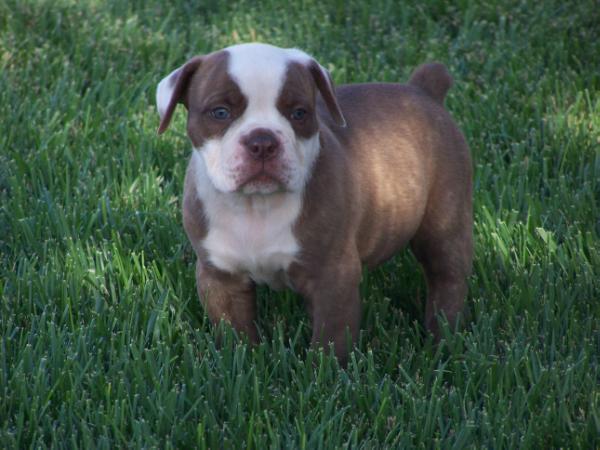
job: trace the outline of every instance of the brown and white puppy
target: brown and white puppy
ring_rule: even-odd
[[[463,309],[472,260],[472,199],[471,162],[467,143],[442,104],[452,81],[444,66],[436,63],[418,67],[408,84],[357,84],[334,88],[327,71],[305,52],[255,43],[238,45],[192,59],[159,82],[156,101],[161,119],[159,133],[166,131],[178,102],[188,109],[187,131],[194,148],[186,176],[183,206],[184,227],[198,258],[196,271],[199,296],[212,322],[224,319],[255,342],[259,339],[256,328],[255,283],[266,283],[275,288],[288,286],[304,296],[313,325],[312,345],[334,343],[335,353],[343,364],[348,354],[346,332],[355,340],[359,332],[361,303],[358,292],[363,263],[370,269],[388,259],[409,243],[426,275],[428,289],[425,325],[439,339],[438,314],[443,314],[453,326]]]

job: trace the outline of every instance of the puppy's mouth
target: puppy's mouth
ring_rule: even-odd
[[[245,194],[267,194],[285,191],[286,184],[285,179],[279,171],[269,170],[264,166],[246,175],[244,175],[238,184],[238,191]]]

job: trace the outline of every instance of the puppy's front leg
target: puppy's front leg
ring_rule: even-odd
[[[312,321],[313,330],[311,344],[314,348],[323,347],[327,348],[329,343],[333,343],[335,355],[342,366],[346,366],[349,350],[357,341],[360,327],[361,315],[361,302],[359,292],[361,269],[360,262],[345,264],[341,267],[321,268],[322,272],[318,274],[313,273],[304,275],[300,281],[303,288],[300,290],[307,303],[307,309]]]
[[[258,335],[255,323],[256,315],[256,308],[255,285],[248,277],[227,273],[206,265],[198,261],[196,271],[197,287],[200,300],[212,322],[217,325],[222,319],[230,323],[235,330],[246,334],[252,344],[258,344]]]
[[[347,289],[345,293],[333,289],[330,296],[326,293],[315,295],[310,301],[312,305],[313,329],[311,344],[314,347],[326,346],[333,342],[335,354],[341,366],[346,366],[349,351],[352,349],[347,344],[354,345],[358,338],[361,317],[361,305],[358,285],[353,285],[352,289]]]

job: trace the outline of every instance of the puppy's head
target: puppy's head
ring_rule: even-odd
[[[166,131],[177,103],[183,103],[188,111],[187,131],[194,147],[203,157],[208,176],[216,189],[223,192],[239,192],[245,194],[268,194],[279,191],[296,192],[302,190],[319,151],[319,126],[316,108],[316,96],[319,92],[334,122],[341,126],[345,124],[328,72],[307,54],[295,49],[283,49],[263,44],[241,44],[208,55],[195,57],[163,79],[157,87],[157,105],[161,120],[158,133]]]

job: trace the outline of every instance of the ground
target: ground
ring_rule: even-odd
[[[600,9],[595,1],[401,2],[390,1],[206,2],[0,0],[0,447],[301,448],[593,448],[600,445],[600,208]],[[345,371],[326,352],[305,350],[311,332],[300,299],[288,292],[260,291],[260,328],[265,341],[254,351],[227,334],[223,350],[216,350],[212,331],[196,297],[192,251],[184,236],[179,212],[184,172],[190,151],[181,110],[168,134],[158,138],[154,94],[157,81],[191,56],[252,39],[307,50],[331,71],[335,82],[404,81],[418,64],[435,59],[445,63],[456,80],[446,103],[467,137],[474,157],[475,217],[475,261],[468,302],[469,326],[434,346],[422,333],[424,282],[410,252],[365,275],[361,290],[365,307],[360,341]]]

